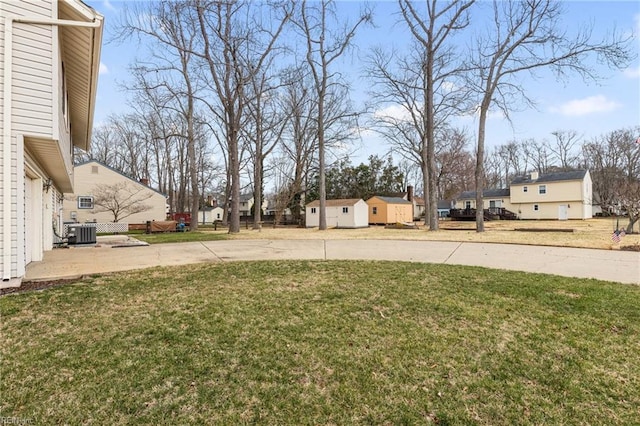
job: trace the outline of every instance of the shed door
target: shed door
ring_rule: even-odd
[[[558,210],[558,216],[559,220],[568,220],[568,210],[567,205],[559,205]]]

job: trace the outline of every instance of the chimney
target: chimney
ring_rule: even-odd
[[[530,173],[530,179],[533,180],[537,180],[539,176],[539,175],[538,171],[534,171]]]
[[[208,195],[207,198],[207,206],[213,207],[213,199],[211,195]]]
[[[140,183],[146,186],[149,186],[149,179],[147,178],[142,178],[141,180],[140,178]]]
[[[413,186],[409,185],[408,187],[407,185],[407,201],[412,202],[413,200]]]

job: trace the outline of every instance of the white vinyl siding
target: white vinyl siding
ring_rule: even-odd
[[[53,75],[53,31],[50,26],[36,26],[35,25],[12,23],[13,37],[11,48],[12,71],[11,76],[11,117],[12,135],[10,140],[2,142],[11,145],[11,156],[10,161],[11,177],[7,182],[0,175],[0,187],[8,187],[13,189],[11,197],[11,226],[3,231],[10,234],[10,247],[0,246],[0,252],[11,252],[10,271],[4,271],[4,262],[0,260],[0,274],[4,277],[20,277],[24,274],[28,248],[33,260],[37,260],[41,249],[40,245],[27,247],[26,238],[41,235],[42,222],[51,224],[50,220],[38,220],[32,216],[27,217],[25,210],[26,186],[32,184],[32,179],[26,180],[25,167],[26,161],[23,134],[40,135],[51,138],[53,131]],[[49,18],[55,18],[57,14],[57,2],[30,0],[16,1],[0,1],[0,64],[6,64],[5,49],[6,16],[21,16]],[[4,66],[0,66],[0,123],[4,122],[4,94],[7,77],[4,72]],[[37,206],[41,190],[37,184],[29,188],[30,204]],[[0,224],[4,223],[3,197],[0,197]],[[7,160],[0,149],[0,165],[4,165]],[[27,236],[26,226],[34,226],[29,229]],[[0,134],[4,131],[0,124]],[[26,224],[27,219],[34,223]]]
[[[55,72],[54,68],[55,58],[53,49],[57,32],[49,25],[37,25],[17,23],[13,22],[12,60],[13,64],[12,81],[12,94],[13,98],[12,117],[13,132],[51,138],[54,132],[54,114]],[[0,2],[0,6],[4,15],[50,18],[57,18],[57,3],[49,1],[23,0],[18,2]],[[4,53],[4,18],[0,29],[3,39],[0,45],[0,52]]]
[[[21,0],[20,2],[16,1],[0,2],[0,8],[4,10],[8,14],[23,16],[27,15],[31,16],[54,17],[51,2],[34,0]]]
[[[55,82],[53,64],[54,60],[53,45],[54,29],[49,26],[14,23],[13,60],[13,95],[12,122],[14,132],[52,138],[54,131],[53,97]]]
[[[150,209],[132,215],[122,219],[120,223],[141,224],[154,220],[159,221],[166,219],[166,197],[162,194],[139,183],[110,168],[93,161],[75,166],[74,175],[74,194],[65,194],[63,206],[63,216],[65,221],[71,220],[71,212],[77,212],[76,220],[80,222],[95,221],[100,222],[113,222],[113,213],[96,211],[95,207],[80,208],[80,197],[91,197],[96,196],[94,192],[98,184],[107,185],[124,184],[128,185],[128,190],[134,191],[136,199],[140,199],[142,204],[147,205]],[[99,174],[93,173],[93,167],[98,167]],[[200,219],[203,214],[199,213],[194,219]],[[212,210],[222,213],[222,209]],[[212,221],[205,216],[205,220]]]

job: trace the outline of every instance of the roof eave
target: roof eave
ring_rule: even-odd
[[[69,93],[70,103],[83,105],[83,107],[71,110],[72,140],[73,145],[87,151],[90,146],[95,108],[102,42],[103,38],[104,17],[92,8],[77,0],[66,0],[58,4],[68,14],[72,15],[77,22],[92,22],[98,25],[81,32],[82,37],[86,40],[89,47],[89,52],[72,49],[63,49],[65,61],[81,63],[88,55],[90,64],[76,81],[78,85],[86,89],[73,91],[73,87],[69,87]]]

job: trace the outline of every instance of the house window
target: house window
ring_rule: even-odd
[[[466,209],[470,209],[471,207],[471,201],[466,201],[465,203],[465,207]]]
[[[540,185],[539,188],[539,194],[546,194],[546,185]]]
[[[220,213],[217,213],[217,219],[220,219]]]
[[[526,186],[523,187],[523,192],[526,192],[524,193],[528,192],[528,187]]]
[[[342,213],[344,214],[348,213],[349,210],[348,207],[343,207],[342,209]]]
[[[373,207],[372,208],[372,213],[373,215],[377,215],[377,207],[375,206]]]
[[[93,201],[93,197],[89,196],[79,196],[78,199],[78,208],[81,209],[93,209],[94,205]]]
[[[538,204],[534,204],[533,208],[535,212],[536,211],[539,211],[539,206]]]
[[[66,76],[65,65],[63,61],[61,64],[62,93],[61,98],[62,103],[61,108],[62,106],[62,111],[66,126],[66,130],[69,130],[69,104],[67,88],[66,81]]]
[[[314,207],[312,207],[311,210],[311,214],[316,214],[317,209]]]

